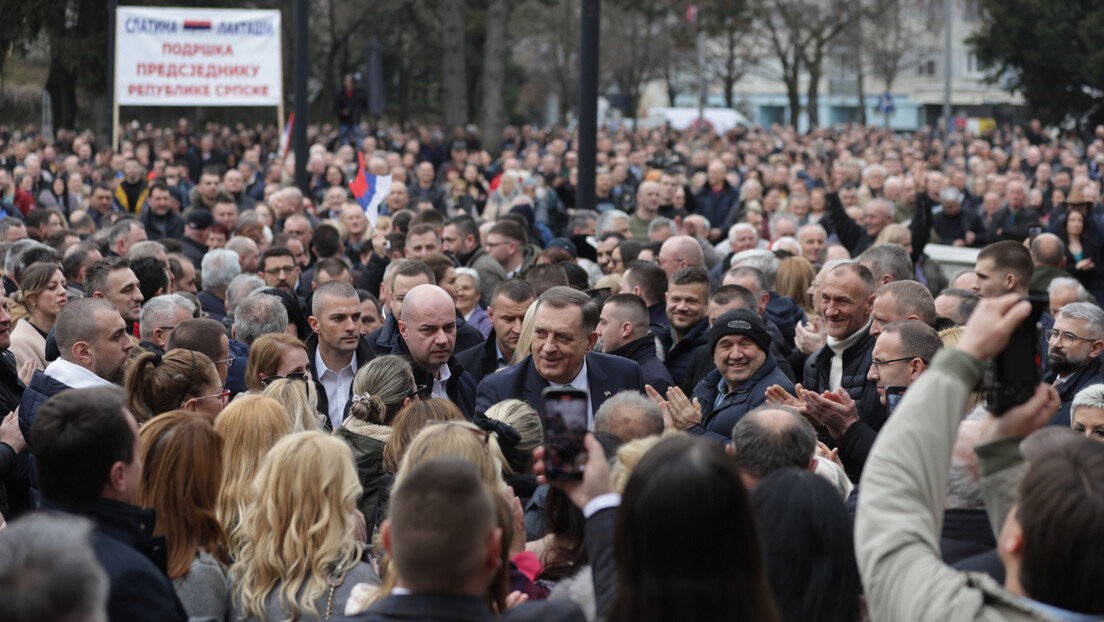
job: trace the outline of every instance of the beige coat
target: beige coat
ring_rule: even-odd
[[[960,572],[944,564],[938,547],[953,444],[971,392],[982,372],[978,360],[954,349],[938,354],[929,370],[918,379],[881,431],[868,460],[861,480],[856,527],[856,554],[872,620],[923,622],[1009,621],[1014,622],[1052,620],[983,574]],[[991,458],[981,466],[988,479],[984,485],[987,504],[993,524],[997,526],[1007,513],[1021,468],[1022,461],[999,456],[994,462],[993,450],[1018,451],[1014,444],[1001,442],[979,448],[979,456]]]

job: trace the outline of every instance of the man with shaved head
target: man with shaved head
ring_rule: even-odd
[[[690,267],[704,268],[704,256],[700,245],[693,237],[681,235],[668,238],[661,247],[660,253],[656,258],[656,263],[666,272],[669,277],[681,268]]]
[[[661,191],[660,186],[657,182],[645,181],[638,186],[636,197],[637,206],[629,221],[630,229],[633,239],[642,241],[649,239],[648,227],[657,214],[661,199]]]
[[[454,402],[470,420],[474,416],[476,381],[454,357],[457,328],[457,319],[454,302],[449,294],[438,285],[422,284],[411,289],[405,296],[398,325],[402,339],[397,342],[399,353],[407,354],[412,360],[416,384],[428,388],[422,397],[442,398]]]
[[[335,429],[340,426],[351,402],[352,382],[357,371],[376,356],[360,334],[360,302],[355,289],[347,282],[335,280],[319,285],[312,300],[312,314],[307,320],[313,332],[306,341],[311,375],[323,388],[319,393],[318,410],[329,416],[329,421]]]

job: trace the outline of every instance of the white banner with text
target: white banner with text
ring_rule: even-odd
[[[275,10],[181,9],[119,6],[116,18],[116,74],[117,104],[125,106],[277,106],[282,98],[281,14]]]

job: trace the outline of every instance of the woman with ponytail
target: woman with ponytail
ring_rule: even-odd
[[[214,363],[204,354],[178,347],[163,355],[147,352],[135,358],[129,363],[124,384],[128,398],[128,407],[140,425],[160,414],[177,409],[195,412],[212,423],[225,405],[229,394],[224,390]]]
[[[417,391],[411,366],[406,358],[398,355],[386,355],[373,360],[359,370],[353,381],[353,394],[348,416],[335,434],[349,446],[352,451],[363,492],[357,506],[366,518],[372,517],[376,506],[380,477],[384,476],[383,463],[383,453],[385,445],[391,434],[391,425],[398,412],[415,398]]]

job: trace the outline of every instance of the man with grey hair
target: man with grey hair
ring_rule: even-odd
[[[256,273],[259,261],[259,252],[257,244],[250,238],[243,236],[234,236],[226,243],[224,248],[238,254],[241,268],[241,273],[247,273],[251,274]]]
[[[266,287],[264,280],[254,273],[247,273],[243,272],[232,279],[226,289],[225,300],[227,314],[223,322],[229,327],[233,325],[236,315],[236,310],[241,301],[255,291]]]
[[[875,291],[876,296],[871,313],[870,335],[877,337],[888,324],[904,320],[918,320],[929,326],[934,326],[937,316],[934,300],[930,292],[926,287],[915,281],[894,281],[881,286]]]
[[[139,347],[157,354],[164,354],[172,331],[180,323],[192,318],[195,311],[193,303],[183,296],[176,294],[169,294],[153,297],[143,305],[140,316],[140,332],[141,340]]]
[[[196,296],[200,301],[203,311],[207,313],[210,318],[222,322],[227,314],[226,301],[226,290],[233,278],[242,273],[238,255],[233,251],[225,249],[215,249],[206,253],[201,263],[201,279],[203,290]]]
[[[107,620],[108,578],[94,552],[91,535],[94,524],[87,519],[68,515],[42,513],[16,521],[0,532],[0,598],[5,620],[12,622],[44,622],[67,621],[78,622]]]
[[[258,291],[254,291],[241,300],[237,307],[237,311],[231,333],[234,338],[247,346],[251,346],[258,337],[265,334],[284,332],[289,321],[286,309],[278,297]]]
[[[1086,387],[1104,382],[1102,375],[1100,357],[1104,350],[1104,310],[1093,304],[1085,302],[1075,302],[1063,306],[1055,317],[1053,328],[1046,333],[1049,344],[1047,373],[1045,381],[1055,386],[1063,403],[1051,421],[1049,425],[1069,426],[1071,405],[1076,394]]]
[[[879,233],[894,221],[894,205],[882,198],[871,199],[863,208],[864,214],[863,227],[856,223],[847,212],[837,193],[828,193],[827,198],[827,215],[828,223],[852,256],[859,255],[873,244]]]
[[[1049,284],[1046,292],[1049,299],[1050,312],[1052,316],[1057,316],[1059,310],[1066,305],[1075,302],[1091,302],[1091,296],[1085,287],[1075,278],[1067,276],[1054,279]]]
[[[1074,398],[1071,410],[1071,428],[1077,434],[1098,442],[1104,441],[1104,384],[1094,384],[1078,392]]]
[[[937,317],[948,320],[959,326],[965,326],[970,316],[980,300],[978,296],[969,290],[961,289],[945,289],[934,300]]]
[[[623,235],[627,239],[632,239],[632,233],[630,227],[630,216],[621,210],[611,209],[600,214],[595,225],[595,234],[596,238],[600,238],[602,234],[608,231],[615,231]]]
[[[110,253],[123,257],[127,257],[127,252],[131,246],[139,242],[147,240],[146,232],[140,221],[131,218],[127,218],[117,223],[110,231],[109,238]]]
[[[914,280],[912,261],[907,250],[898,244],[880,244],[869,248],[858,257],[859,262],[870,270],[874,278],[876,287],[896,281]]]
[[[669,238],[678,234],[678,228],[676,223],[669,218],[663,217],[657,217],[648,225],[648,241],[657,242],[664,242]]]
[[[781,406],[761,406],[745,414],[734,426],[732,432],[732,451],[745,487],[750,490],[769,474],[784,468],[814,469],[817,437],[812,425],[794,409]]]
[[[939,240],[944,244],[963,247],[971,247],[983,244],[986,234],[984,221],[976,211],[962,208],[963,192],[954,186],[947,186],[940,191],[939,199],[944,210],[932,216],[932,228]]]
[[[662,434],[664,429],[663,414],[659,406],[649,399],[635,391],[622,391],[607,400],[597,411],[594,418],[594,432],[599,433],[609,433],[627,443],[633,440]]]
[[[592,422],[593,415],[609,397],[623,389],[644,393],[643,378],[637,363],[623,358],[592,352],[598,337],[595,330],[600,316],[598,305],[584,293],[567,287],[552,287],[539,297],[533,319],[533,339],[528,356],[516,364],[484,378],[478,385],[475,412],[484,412],[493,405],[505,399],[515,398],[528,402],[539,414],[544,412],[542,393],[547,386],[578,389],[588,394],[588,422]]]

